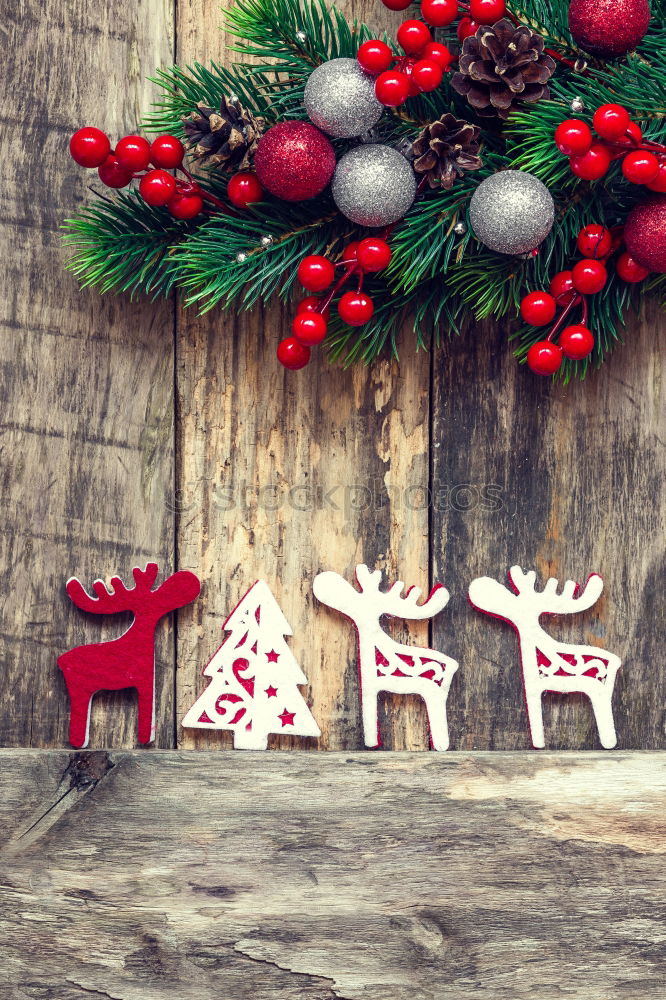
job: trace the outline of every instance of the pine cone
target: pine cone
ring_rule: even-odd
[[[544,38],[525,26],[514,27],[506,18],[491,26],[481,26],[474,35],[464,40],[459,60],[459,71],[453,74],[451,84],[458,93],[467,97],[468,103],[483,116],[495,113],[505,120],[516,101],[535,102],[550,96],[547,84],[555,69],[555,61],[544,52]]]
[[[186,136],[186,143],[193,156],[215,166],[225,165],[235,170],[244,170],[248,168],[259,138],[265,125],[264,119],[255,117],[236,100],[223,97],[218,112],[201,102],[197,105],[197,109],[183,119]]]
[[[482,165],[482,158],[478,155],[480,147],[480,128],[457,118],[451,113],[446,113],[438,120],[425,127],[411,147],[415,159],[412,165],[416,173],[427,176],[430,188],[442,187],[447,190],[451,189],[457,177],[462,177],[464,171],[478,170]]]

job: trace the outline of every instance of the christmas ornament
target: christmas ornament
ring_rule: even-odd
[[[375,82],[372,76],[364,71],[355,59],[345,58],[336,58],[322,64],[313,71],[306,84],[304,96],[305,110],[310,120],[326,134],[339,138],[350,138],[358,136],[371,129],[379,122],[384,109],[375,96]]]
[[[568,14],[569,28],[574,39],[579,46],[591,54],[606,59],[610,59],[624,55],[637,47],[647,31],[650,20],[650,6],[648,0],[571,0]]]
[[[627,217],[624,229],[624,237],[628,253],[641,266],[657,273],[666,273],[666,196],[656,195],[637,205],[632,209]]]
[[[390,147],[377,144],[368,144],[352,149],[341,158],[335,170],[332,185],[333,198],[340,211],[352,221],[362,226],[379,227],[391,224],[403,217],[413,202],[416,189],[416,180],[411,166],[400,153]]]
[[[82,610],[94,614],[116,614],[120,612],[131,612],[134,618],[128,629],[117,639],[77,647],[61,655],[57,662],[64,675],[70,699],[70,741],[74,747],[88,746],[92,697],[98,692],[136,688],[138,693],[138,738],[140,743],[150,743],[155,737],[155,703],[154,680],[155,667],[154,632],[161,617],[194,601],[200,591],[200,581],[190,571],[180,571],[170,576],[158,588],[152,589],[158,573],[157,563],[148,563],[145,569],[133,568],[134,586],[129,588],[117,577],[112,577],[110,587],[99,579],[93,583],[94,596],[90,596],[76,577],[68,580],[66,590],[73,603]]]
[[[430,619],[445,607],[449,599],[449,592],[438,584],[422,604],[417,603],[421,593],[420,588],[411,588],[402,596],[404,584],[398,581],[386,592],[380,591],[381,571],[370,572],[366,565],[357,565],[356,578],[360,591],[348,583],[339,574],[329,571],[318,574],[313,581],[313,591],[318,600],[351,619],[357,631],[364,739],[366,747],[378,747],[381,742],[378,721],[378,699],[382,692],[421,695],[427,708],[431,743],[434,750],[445,751],[450,746],[446,710],[450,684],[458,665],[456,661],[435,650],[404,645],[395,641],[382,628],[381,620],[384,615],[413,620]]]
[[[256,116],[239,102],[228,97],[223,97],[217,111],[200,101],[196,109],[183,119],[188,149],[195,158],[214,166],[223,166],[230,169],[244,171],[250,167],[257,146],[257,142],[265,127],[265,121],[261,116]]]
[[[182,723],[184,728],[233,731],[234,749],[267,750],[269,734],[319,737],[321,733],[299,689],[307,680],[284,639],[294,634],[265,581],[258,581],[250,588],[223,625],[223,630],[228,634],[203,671],[204,676],[210,679],[208,686],[187,713]]]
[[[335,153],[329,140],[316,128],[307,122],[287,121],[272,127],[261,137],[257,145],[254,160],[257,177],[264,188],[277,197],[287,201],[300,201],[312,198],[321,193],[328,184],[335,168]]]
[[[457,178],[462,177],[465,171],[474,171],[481,168],[483,161],[479,155],[480,143],[480,128],[457,118],[452,114],[446,113],[433,123],[425,127],[412,145],[411,152],[414,157],[413,168],[416,174],[427,176],[429,188],[435,189],[439,187],[450,190]]]
[[[477,238],[489,248],[498,252],[508,254],[526,254],[540,245],[550,232],[554,221],[554,204],[552,196],[544,184],[533,175],[524,171],[507,170],[498,172],[485,179],[476,189],[470,202],[469,213],[470,224]]]
[[[555,60],[544,51],[545,43],[541,35],[524,25],[516,27],[506,18],[491,26],[483,26],[473,35],[465,38],[459,60],[459,70],[451,77],[451,87],[466,98],[470,105],[482,115],[496,114],[503,118],[507,117],[512,106],[518,101],[535,102],[550,96],[547,84],[555,69]]]
[[[586,610],[596,603],[603,590],[603,582],[599,574],[592,574],[582,588],[572,580],[566,581],[558,594],[559,582],[550,578],[541,593],[536,591],[536,571],[525,572],[517,565],[508,570],[511,589],[488,577],[476,578],[469,586],[470,603],[478,610],[510,623],[518,634],[526,704],[533,747],[542,749],[545,745],[543,721],[542,697],[545,692],[582,693],[589,698],[594,712],[601,745],[609,750],[617,743],[612,708],[612,697],[616,676],[621,664],[619,657],[596,646],[568,644],[552,638],[541,626],[539,620],[545,614],[573,614]]]

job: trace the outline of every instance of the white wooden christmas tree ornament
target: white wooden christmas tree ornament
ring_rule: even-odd
[[[565,581],[560,594],[558,580],[550,577],[541,593],[535,590],[536,571],[525,572],[518,566],[513,566],[508,574],[512,590],[492,578],[480,577],[471,582],[468,595],[473,606],[483,612],[503,619],[516,628],[519,638],[526,704],[533,746],[540,749],[545,746],[542,703],[542,696],[545,691],[568,693],[580,692],[588,696],[593,708],[601,744],[606,750],[615,747],[617,741],[612,708],[612,696],[617,672],[622,664],[619,657],[598,647],[568,644],[553,638],[540,626],[540,615],[572,614],[588,609],[596,602],[603,590],[603,579],[597,574],[591,574],[583,588],[572,580]]]
[[[318,737],[320,731],[298,687],[308,682],[284,639],[294,634],[265,581],[257,581],[245,595],[225,622],[223,628],[228,635],[202,672],[211,682],[187,713],[182,723],[184,728],[234,731],[234,749],[266,750],[270,733]]]
[[[399,580],[387,591],[380,591],[382,571],[371,572],[365,564],[356,566],[356,579],[361,591],[356,589],[336,573],[328,571],[317,574],[312,585],[317,599],[352,619],[357,632],[362,705],[362,717],[365,746],[374,748],[382,744],[378,723],[378,697],[381,692],[420,695],[426,704],[432,748],[439,751],[448,750],[449,738],[446,706],[451,680],[459,665],[456,661],[432,649],[399,644],[383,630],[380,620],[383,615],[415,620],[429,619],[446,607],[450,593],[441,585],[436,586],[423,604],[417,604],[422,590],[412,587],[402,596],[404,584]]]

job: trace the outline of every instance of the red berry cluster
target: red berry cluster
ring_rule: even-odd
[[[379,102],[388,107],[399,107],[410,97],[435,90],[441,84],[444,72],[448,72],[455,57],[444,43],[434,41],[429,26],[437,28],[450,26],[463,10],[469,14],[460,19],[457,32],[460,41],[475,33],[481,24],[492,24],[506,15],[506,0],[469,0],[468,4],[454,0],[421,0],[421,15],[424,20],[409,19],[397,29],[396,38],[405,55],[397,58],[388,45],[379,39],[369,40],[360,46],[357,56],[359,63],[366,72],[376,76],[375,93]],[[384,5],[394,11],[406,10],[412,0],[383,0]]]
[[[594,337],[588,326],[588,306],[586,296],[596,294],[604,288],[608,280],[607,263],[609,258],[622,244],[621,232],[611,231],[602,225],[589,224],[580,231],[577,238],[577,247],[582,257],[572,268],[555,274],[550,283],[549,291],[533,291],[521,300],[520,312],[523,320],[534,327],[546,326],[554,320],[558,306],[562,308],[562,312],[553,326],[547,338],[532,345],[527,353],[527,364],[537,375],[553,375],[560,367],[564,358],[579,361],[589,356],[595,345]],[[616,273],[622,280],[633,283],[643,280],[650,273],[639,264],[625,251],[619,255],[615,263]],[[581,306],[581,323],[565,325],[576,306]]]
[[[292,336],[281,341],[277,350],[278,360],[287,368],[294,370],[304,367],[310,361],[310,348],[322,342],[326,335],[331,303],[334,297],[352,275],[358,275],[357,290],[344,292],[338,300],[337,308],[340,318],[350,326],[362,326],[370,320],[374,312],[374,301],[362,290],[364,275],[382,271],[390,264],[391,250],[386,241],[378,237],[369,237],[360,241],[348,244],[337,263],[333,264],[328,258],[318,255],[306,256],[298,266],[297,277],[307,291],[318,293],[328,290],[324,297],[308,296],[299,303],[292,325]],[[336,282],[335,266],[343,270]]]
[[[203,193],[188,175],[185,181],[179,180],[167,171],[181,168],[185,151],[181,141],[171,135],[158,136],[152,143],[140,135],[129,135],[120,139],[112,151],[108,135],[94,127],[85,127],[78,130],[70,140],[70,153],[77,164],[87,168],[97,168],[100,179],[106,186],[119,189],[128,186],[133,179],[140,179],[139,190],[144,200],[151,206],[165,206],[173,216],[179,219],[192,219],[201,213],[204,207]]]
[[[605,175],[613,161],[622,159],[622,171],[626,179],[632,183],[645,185],[652,190],[662,193],[666,192],[666,147],[644,139],[640,126],[631,120],[629,113],[621,104],[606,104],[599,107],[593,115],[593,126],[596,133],[596,138],[590,127],[581,119],[569,119],[562,122],[555,131],[555,142],[559,150],[570,158],[570,168],[575,175],[586,180],[597,180]]]

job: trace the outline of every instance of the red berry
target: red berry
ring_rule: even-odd
[[[379,102],[383,105],[389,107],[396,107],[402,104],[407,100],[410,90],[410,81],[408,77],[405,73],[395,70],[390,70],[381,74],[377,79],[375,85],[375,94]]]
[[[425,23],[419,20],[414,19],[410,19],[403,22],[399,27],[396,34],[396,38],[398,43],[407,55],[417,55],[432,38],[431,32]]]
[[[333,282],[335,275],[334,267],[331,261],[321,255],[311,255],[305,257],[298,266],[297,275],[299,282],[309,291],[318,292],[328,288]]]
[[[572,277],[574,286],[577,291],[584,295],[598,293],[605,286],[608,276],[606,268],[603,262],[599,260],[593,260],[585,259],[576,263],[572,270]]]
[[[412,59],[406,59],[403,65],[402,71],[408,79],[409,88],[408,93],[408,97],[418,97],[422,92],[413,79],[412,75],[416,60]]]
[[[162,169],[153,169],[143,176],[140,182],[139,190],[141,195],[148,204],[154,207],[166,205],[176,193],[176,182],[173,176]]]
[[[557,345],[549,341],[541,341],[531,346],[527,354],[527,362],[528,366],[535,374],[545,376],[554,374],[561,366],[563,355],[561,348]]]
[[[636,146],[641,144],[643,137],[642,129],[634,122],[630,122],[625,134],[615,141],[623,145]]]
[[[359,241],[351,241],[343,250],[340,262],[344,265],[356,264],[358,257],[357,257],[359,245]]]
[[[622,162],[622,172],[626,178],[632,183],[639,184],[649,184],[656,180],[659,174],[660,166],[659,161],[655,155],[649,152],[641,151],[632,151],[625,156]]]
[[[537,327],[546,325],[552,321],[555,315],[557,306],[555,298],[550,294],[544,291],[535,291],[528,294],[522,299],[520,309],[521,315],[524,321],[533,326]]]
[[[414,64],[411,76],[413,81],[421,92],[429,92],[434,90],[441,85],[443,77],[443,71],[441,67],[437,62],[427,59],[421,59]]]
[[[245,209],[250,205],[261,201],[264,194],[264,190],[255,173],[244,171],[231,176],[227,186],[227,195],[232,204],[238,208]]]
[[[569,304],[575,291],[573,281],[572,271],[566,270],[555,274],[550,283],[550,292],[555,299],[558,305],[563,306]]]
[[[165,169],[173,169],[182,165],[185,152],[183,144],[175,136],[169,135],[162,135],[153,140],[150,148],[151,156],[151,162],[157,167]]]
[[[197,194],[183,194],[177,191],[175,195],[168,201],[167,207],[170,213],[176,218],[182,220],[189,220],[199,215],[203,210],[204,205],[202,197]]]
[[[358,62],[365,71],[373,75],[377,75],[389,69],[394,59],[394,54],[388,45],[380,40],[368,40],[361,45],[358,51],[357,56]]]
[[[584,154],[570,157],[570,168],[574,174],[584,180],[594,180],[599,179],[605,175],[610,165],[611,159],[608,149],[600,143],[593,143],[590,149]]]
[[[616,265],[616,272],[623,281],[630,283],[637,283],[643,280],[649,275],[650,271],[638,263],[628,252],[624,252],[617,258]]]
[[[661,160],[659,164],[659,171],[654,180],[648,183],[647,186],[650,190],[661,193],[666,193],[666,160]]]
[[[350,326],[361,326],[368,322],[374,313],[374,305],[372,300],[368,295],[363,292],[358,292],[348,291],[342,295],[338,303],[338,312],[342,320]]]
[[[320,309],[321,300],[315,296],[308,296],[300,301],[297,306],[297,313],[303,313],[320,312],[327,322],[330,318],[330,308],[328,307],[322,311]]]
[[[115,154],[120,164],[132,173],[136,173],[144,170],[148,167],[150,160],[150,145],[146,139],[141,136],[131,135],[120,139],[116,146]]]
[[[565,357],[571,360],[581,360],[587,357],[592,351],[595,345],[594,337],[589,329],[585,326],[581,324],[574,324],[565,328],[560,335],[559,340],[559,345]]]
[[[323,315],[317,312],[299,312],[294,318],[292,324],[292,333],[298,342],[307,346],[313,346],[318,344],[325,338],[327,331],[327,323]]]
[[[119,163],[115,154],[109,154],[104,163],[99,166],[98,173],[100,179],[106,186],[118,189],[127,186],[132,180],[132,173]]]
[[[610,253],[612,249],[613,241],[612,235],[606,227],[596,224],[591,224],[586,226],[579,232],[577,240],[577,246],[579,251],[584,257],[594,259],[601,259],[607,257]]]
[[[447,46],[442,43],[434,41],[427,44],[421,53],[422,57],[438,63],[444,71],[448,71],[453,60],[453,55],[450,51]]]
[[[444,27],[450,25],[456,18],[458,14],[458,0],[422,0],[421,7],[421,15],[427,23],[434,27]]]
[[[402,11],[408,8],[411,4],[413,0],[382,0],[383,5],[387,8],[393,11]]]
[[[109,139],[104,132],[94,127],[85,127],[80,129],[72,135],[69,146],[70,154],[76,163],[83,167],[92,168],[101,166],[110,154],[111,148]]]
[[[391,249],[387,242],[380,238],[376,237],[367,237],[360,242],[358,246],[357,258],[362,270],[368,273],[375,273],[383,270],[389,265],[392,255]]]
[[[586,123],[577,119],[569,119],[560,123],[554,134],[555,143],[560,152],[568,156],[581,155],[587,152],[592,145],[593,139],[592,132]]]
[[[278,345],[277,350],[277,357],[280,363],[286,368],[290,370],[298,370],[306,366],[310,359],[311,352],[309,347],[299,342],[295,337],[291,336],[282,340]]]
[[[469,12],[471,17],[480,24],[493,24],[504,17],[506,13],[506,7],[505,0],[470,0],[469,7]]]
[[[607,140],[616,140],[624,136],[631,122],[628,111],[622,105],[610,103],[598,108],[593,117],[593,125],[599,136]]]
[[[457,36],[461,44],[466,38],[475,34],[480,26],[479,23],[468,17],[463,17],[459,22],[457,30]]]

